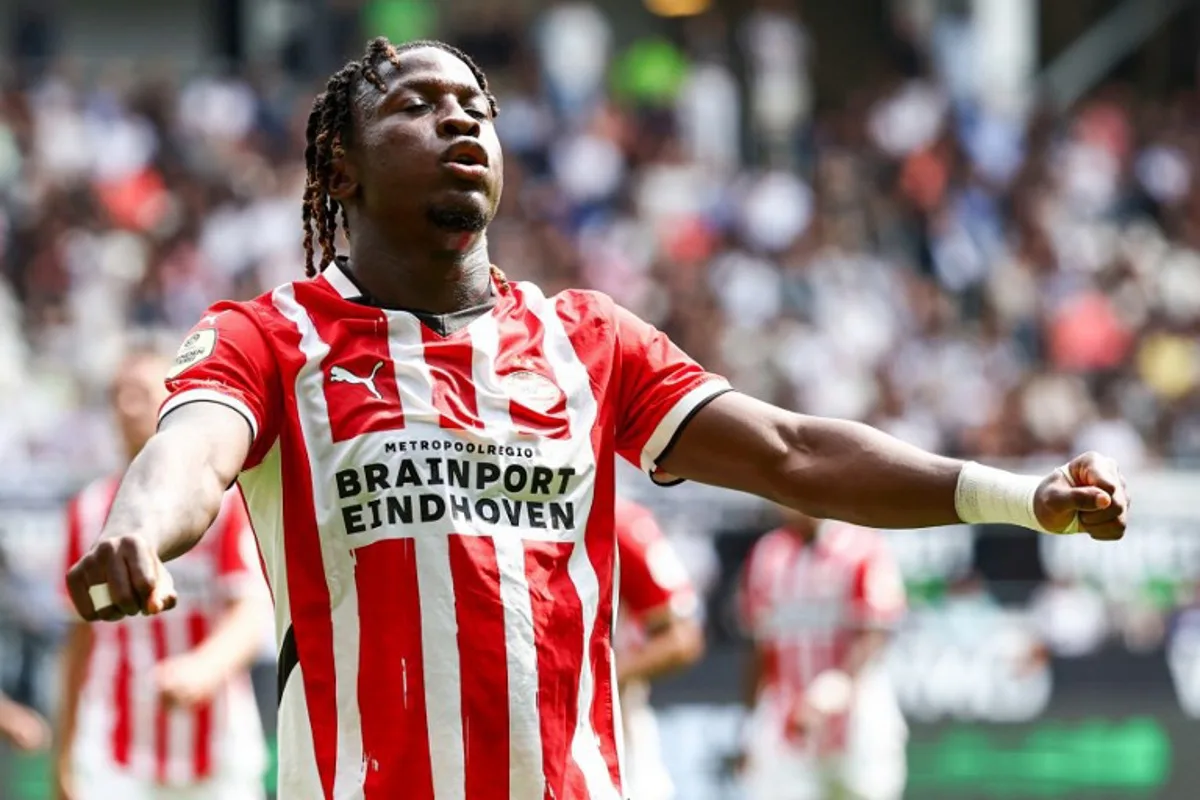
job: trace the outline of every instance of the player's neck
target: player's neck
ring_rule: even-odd
[[[402,249],[371,235],[368,228],[361,234],[356,230],[350,250],[350,269],[356,282],[376,301],[386,307],[410,309],[439,314],[449,313],[484,304],[490,295],[490,261],[485,234],[443,234],[431,236],[429,242],[410,242]]]

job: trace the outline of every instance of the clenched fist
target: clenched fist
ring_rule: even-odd
[[[172,579],[152,546],[142,536],[125,535],[100,540],[67,572],[67,585],[74,607],[85,621],[105,620],[112,621],[139,614],[152,615],[174,608],[177,598]],[[90,589],[99,586],[106,587],[112,604],[96,608]]]
[[[1075,531],[1074,523],[1078,517],[1078,531],[1085,532],[1096,540],[1116,540],[1122,538],[1126,529],[1129,500],[1124,479],[1113,459],[1094,453],[1086,453],[1074,459],[1064,468],[1056,471],[1042,481],[1035,494],[1034,509],[1038,520],[1047,531],[1066,533]]]

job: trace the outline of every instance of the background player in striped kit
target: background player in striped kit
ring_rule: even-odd
[[[704,651],[704,634],[701,625],[699,599],[683,565],[650,510],[629,500],[617,499],[615,519],[618,551],[620,608],[614,642],[626,752],[626,770],[631,796],[640,800],[670,800],[676,794],[662,757],[656,717],[649,701],[651,680],[679,671],[696,662]]]
[[[180,600],[175,614],[152,618],[136,617],[96,628],[81,622],[73,624],[64,646],[56,783],[58,800],[252,800],[263,796],[264,744],[258,713],[246,670],[260,646],[270,616],[269,601],[261,576],[253,539],[238,489],[229,490],[204,542],[184,556],[172,570]],[[162,379],[169,362],[161,353],[148,350],[131,353],[118,369],[112,387],[112,407],[128,457],[133,459],[154,432],[157,411],[166,394]],[[67,561],[73,564],[98,536],[117,488],[117,477],[109,476],[90,484],[70,503]]]
[[[904,790],[906,727],[880,658],[889,633],[905,611],[905,592],[900,574],[877,532],[843,523],[822,521],[785,509],[783,525],[757,540],[746,562],[739,599],[742,622],[754,645],[746,674],[746,701],[750,709],[744,740],[744,766],[749,800],[899,800]]]

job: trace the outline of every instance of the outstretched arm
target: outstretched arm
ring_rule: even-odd
[[[819,518],[838,519],[874,528],[916,528],[967,522],[1011,523],[1052,532],[1070,531],[1077,514],[1080,528],[1098,539],[1119,539],[1125,531],[1127,503],[1124,483],[1114,461],[1091,453],[1074,459],[1067,469],[1042,478],[1019,476],[931,454],[862,424],[795,414],[731,391],[708,402],[680,432],[674,444],[659,461],[659,468],[670,475],[752,493]]]
[[[141,613],[158,613],[175,606],[174,591],[162,562],[180,556],[196,544],[218,514],[224,493],[236,478],[248,454],[251,440],[246,419],[234,409],[217,403],[197,402],[178,407],[164,418],[159,431],[132,462],[122,482],[99,540],[68,572],[67,585],[75,608],[85,620],[112,620]],[[97,612],[89,594],[89,586],[106,584],[113,604]]]

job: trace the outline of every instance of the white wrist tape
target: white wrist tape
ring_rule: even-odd
[[[1037,519],[1034,509],[1035,494],[1043,479],[1039,476],[1020,475],[966,461],[959,475],[955,496],[956,511],[964,523],[1012,524],[1045,533],[1055,533],[1045,529]],[[1061,533],[1075,533],[1080,529],[1077,515],[1071,525]],[[1069,469],[1063,467],[1059,469],[1073,485]]]

